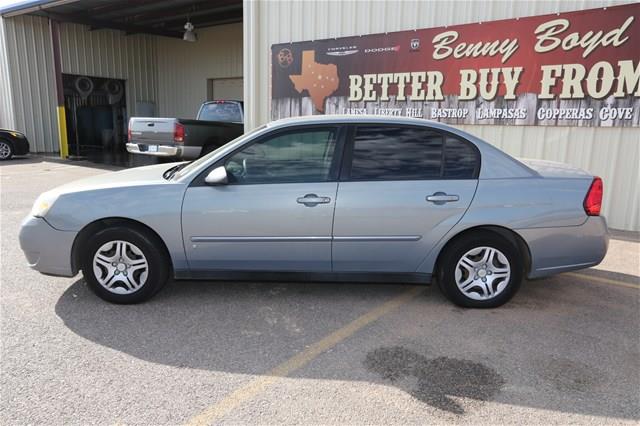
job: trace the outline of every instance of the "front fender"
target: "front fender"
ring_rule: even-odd
[[[185,269],[187,263],[182,239],[181,212],[182,199],[184,195],[185,186],[181,184],[169,185],[156,185],[101,189],[69,193],[60,195],[46,216],[47,222],[54,228],[61,231],[79,232],[90,224],[100,220],[115,218],[129,219],[143,224],[153,230],[164,242],[169,252],[175,270]]]

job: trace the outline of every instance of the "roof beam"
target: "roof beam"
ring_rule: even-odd
[[[201,16],[195,19],[192,18],[190,21],[197,29],[211,26],[242,22],[243,18],[242,13],[224,14],[225,15],[218,14]],[[176,20],[168,21],[160,25],[155,26],[155,28],[162,28],[168,30],[181,31],[186,20],[182,19],[180,20]]]
[[[51,19],[63,22],[67,22],[86,25],[94,29],[111,29],[124,31],[127,33],[141,33],[168,37],[177,38],[182,38],[183,32],[167,30],[159,28],[147,27],[136,25],[112,21],[107,21],[99,19],[80,17],[76,15],[68,15],[50,12],[46,12],[46,15]]]
[[[171,9],[176,10],[184,8],[187,9],[193,4],[193,0],[160,0],[156,1],[145,1],[137,5],[128,4],[116,9],[108,11],[102,11],[96,10],[95,13],[100,13],[100,17],[105,20],[118,19],[130,16],[140,15],[160,9]],[[94,13],[91,8],[88,13]]]
[[[209,20],[201,22],[195,23],[194,22],[195,28],[196,33],[199,27],[200,29],[210,27],[223,25],[237,23],[241,23],[244,19],[240,16],[241,17],[223,19]]]
[[[156,0],[123,0],[119,1],[112,1],[86,9],[86,13],[90,15],[100,14],[101,15],[105,15],[111,12],[117,11],[121,11],[129,7],[130,8],[152,3],[156,3]]]
[[[56,1],[39,1],[32,6],[28,4],[18,4],[12,7],[8,7],[4,10],[8,10],[2,13],[2,17],[7,18],[22,15],[36,13],[53,7],[65,5],[78,2],[81,0],[58,0]]]
[[[188,18],[217,13],[221,13],[231,11],[242,11],[243,5],[234,0],[225,5],[220,6],[220,3],[213,3],[209,1],[200,2],[193,5],[193,8],[177,12],[175,8],[171,9],[165,9],[133,17],[133,21],[137,24],[143,25],[156,24],[164,22],[168,20],[175,20],[179,19],[184,20]]]

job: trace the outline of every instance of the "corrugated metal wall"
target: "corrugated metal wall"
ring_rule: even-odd
[[[14,116],[11,92],[11,84],[9,76],[9,67],[6,47],[4,23],[4,19],[0,17],[0,128],[14,128]]]
[[[198,41],[194,43],[188,43],[181,40],[164,38],[159,42],[158,59],[160,116],[194,118],[201,103],[207,99],[207,79],[241,77],[243,72],[243,43],[242,24],[232,24],[197,30]]]
[[[27,135],[33,152],[53,152],[58,150],[55,86],[49,25],[46,19],[28,16],[4,19],[10,77],[12,89],[12,100],[15,119],[15,128]]]
[[[294,0],[272,2],[244,0],[244,55],[245,97],[247,128],[252,128],[270,120],[270,46],[279,43],[442,26],[570,11],[628,3],[631,1],[595,1],[573,0],[538,1],[413,1],[385,0],[365,2],[361,1],[322,1],[305,2]],[[605,179],[604,212],[608,217],[611,226],[619,229],[640,230],[638,186],[640,188],[639,161],[640,129],[579,128],[571,127],[518,127],[480,125],[463,127],[467,131],[480,136],[510,153],[521,156],[568,162],[600,175]]]
[[[31,16],[20,16],[4,20],[10,78],[16,129],[25,133],[29,138],[32,152],[58,152],[58,146],[55,86],[49,24],[46,18]],[[129,116],[135,114],[136,101],[157,102],[157,80],[156,37],[142,35],[123,36],[120,32],[108,30],[90,31],[84,26],[72,24],[61,24],[61,35],[62,72],[66,73],[126,80],[127,107]]]

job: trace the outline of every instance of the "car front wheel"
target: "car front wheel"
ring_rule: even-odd
[[[112,303],[127,304],[138,303],[146,300],[153,296],[167,281],[169,275],[168,260],[155,237],[142,230],[121,226],[100,230],[88,243],[82,263],[83,274],[89,286],[99,297]]]
[[[497,234],[486,231],[482,231],[465,236],[454,242],[447,249],[442,259],[439,276],[439,283],[443,292],[448,298],[459,306],[479,308],[492,308],[500,306],[512,298],[519,288],[523,277],[523,265],[522,258],[517,247],[511,242]]]
[[[4,140],[0,140],[0,161],[8,160],[12,158],[13,156],[13,146],[8,142]]]

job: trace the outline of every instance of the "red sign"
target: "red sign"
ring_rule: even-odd
[[[325,113],[402,115],[460,124],[550,125],[588,126],[640,126],[640,3],[566,13],[410,31],[272,45],[272,118]]]

